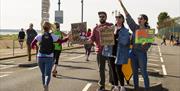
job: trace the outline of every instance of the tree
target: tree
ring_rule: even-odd
[[[170,19],[170,17],[167,12],[161,12],[158,16],[158,20],[157,24],[158,26],[162,26],[163,22],[169,19]]]

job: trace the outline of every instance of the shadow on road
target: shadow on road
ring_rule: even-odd
[[[98,82],[98,80],[90,79],[81,78],[75,77],[65,76],[61,75],[57,75],[58,76],[55,78],[61,79],[72,79],[85,81],[92,82]]]
[[[66,52],[61,52],[64,53],[75,54],[85,54],[85,52],[68,52],[64,51]]]
[[[96,69],[84,67],[73,66],[69,65],[59,65],[57,66],[63,67],[67,67],[73,69],[85,69],[92,70],[96,70]]]
[[[82,62],[72,61],[62,61],[60,62],[72,63],[87,63],[87,61]]]

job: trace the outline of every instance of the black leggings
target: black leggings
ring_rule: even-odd
[[[109,80],[112,85],[118,86],[118,80],[117,73],[115,67],[115,58],[111,57],[110,56],[109,66],[110,68],[109,77],[110,75]]]
[[[120,82],[121,86],[124,86],[124,75],[122,71],[122,65],[116,65],[116,70],[117,76]]]
[[[57,64],[58,66],[59,61],[60,53],[61,55],[61,50],[54,50],[54,58],[53,58],[55,62],[55,64]]]

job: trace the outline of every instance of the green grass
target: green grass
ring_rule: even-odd
[[[0,35],[0,40],[6,40],[4,39],[9,40],[17,40],[18,39],[18,35],[16,34],[12,34],[14,35]]]

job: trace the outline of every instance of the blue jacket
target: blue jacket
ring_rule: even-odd
[[[127,64],[128,63],[129,53],[130,39],[129,33],[128,29],[127,29],[124,27],[122,27],[118,33],[119,37],[118,35],[118,39],[117,52],[116,57],[115,64],[119,65],[122,64]]]

